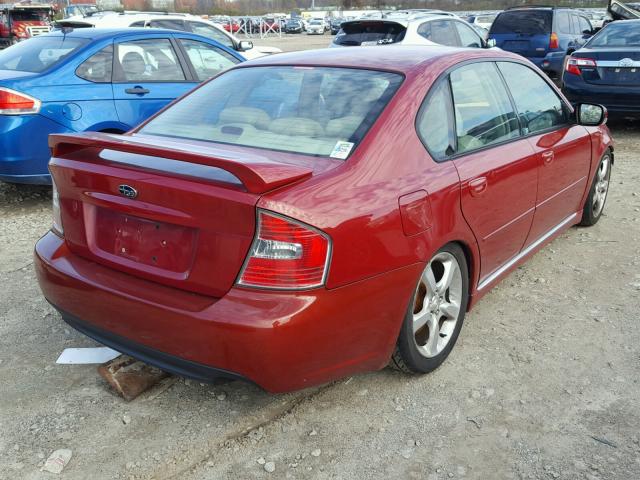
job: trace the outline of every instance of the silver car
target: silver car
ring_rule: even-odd
[[[307,34],[317,34],[324,35],[325,31],[325,23],[323,19],[311,19],[307,27]]]

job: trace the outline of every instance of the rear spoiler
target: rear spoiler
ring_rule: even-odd
[[[49,136],[49,144],[53,157],[64,158],[65,155],[87,147],[112,150],[165,158],[219,168],[228,172],[238,178],[249,193],[260,194],[312,176],[312,168],[277,162],[255,154],[243,155],[241,160],[228,158],[217,149],[190,143],[183,145],[174,140],[153,137],[153,141],[148,141],[142,136],[121,135],[93,132],[85,132],[77,134],[53,134]],[[98,158],[85,158],[89,162],[97,162]]]
[[[607,11],[613,20],[621,20],[640,19],[640,6],[637,4],[626,4],[618,0],[609,0]]]

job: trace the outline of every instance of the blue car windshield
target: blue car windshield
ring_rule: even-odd
[[[346,159],[351,151],[362,139],[397,90],[403,79],[400,74],[369,70],[344,68],[283,66],[269,67],[237,68],[212,80],[161,113],[140,129],[140,133],[176,137],[312,155]]]
[[[640,47],[640,23],[636,22],[619,21],[609,24],[590,40],[587,45],[588,48],[625,47]]]
[[[78,49],[88,43],[89,39],[73,38],[62,36],[43,36],[30,39],[30,40],[16,44],[4,50],[0,51],[0,70],[21,71],[35,73],[40,73],[53,66],[58,63]]]

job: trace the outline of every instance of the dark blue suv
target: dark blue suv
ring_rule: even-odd
[[[488,38],[496,40],[496,47],[519,54],[527,58],[552,77],[560,78],[563,70],[565,57],[581,47],[594,33],[593,28],[586,14],[578,10],[559,7],[517,7],[506,10],[498,15],[491,27]]]

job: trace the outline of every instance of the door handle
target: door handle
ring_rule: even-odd
[[[487,177],[479,177],[470,181],[469,184],[470,194],[475,197],[480,196],[485,192],[488,186]]]
[[[546,164],[547,165],[552,163],[554,159],[554,152],[552,151],[546,151],[542,153],[542,157],[545,165]]]
[[[125,89],[125,93],[130,94],[131,94],[143,95],[151,92],[147,89],[139,86],[135,86],[137,87],[129,88]]]

